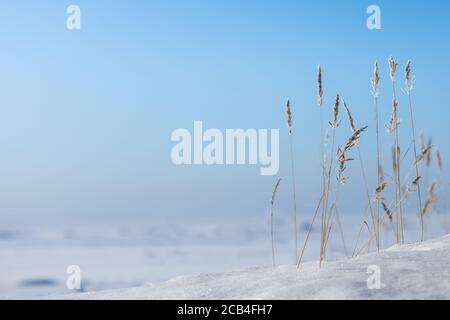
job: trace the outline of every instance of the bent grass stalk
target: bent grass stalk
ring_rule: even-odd
[[[352,255],[353,258],[354,256],[358,246],[359,241],[362,231],[365,225],[367,228],[370,236],[371,232],[370,228],[368,224],[364,219],[363,223],[362,223],[358,233],[354,249]]]
[[[316,207],[314,216],[309,226],[305,241],[301,252],[300,257],[297,264],[297,268],[299,268],[302,261],[307,244],[313,227],[314,223],[319,211],[321,204],[322,206],[323,199],[323,195],[322,195]]]
[[[280,183],[281,179],[282,178],[279,178],[276,183],[273,190],[271,200],[271,211],[270,216],[271,234],[272,254],[273,265],[275,268],[276,263],[275,258],[275,253],[274,238],[273,225],[274,207],[275,199],[278,187]]]

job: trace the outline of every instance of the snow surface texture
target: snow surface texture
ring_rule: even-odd
[[[227,218],[221,221],[215,217],[211,219],[141,219],[137,221],[90,221],[88,225],[83,222],[70,221],[66,223],[42,221],[2,221],[0,225],[0,298],[36,298],[61,296],[74,293],[94,292],[152,285],[156,286],[181,275],[220,273],[254,267],[272,265],[269,216],[262,217],[246,218]],[[351,256],[362,221],[361,216],[344,213],[341,216],[344,240],[337,223],[330,236],[327,257],[331,261]],[[277,265],[292,265],[295,260],[291,212],[279,212],[274,221],[276,259]],[[318,260],[320,233],[317,223],[312,232],[304,257],[305,262]],[[69,276],[66,271],[71,264],[81,267],[81,289],[77,291],[67,289],[66,282]],[[418,219],[411,215],[410,220],[405,220],[407,244],[415,242],[421,234]],[[441,236],[445,233],[441,216],[437,215],[431,219],[426,235],[427,240]],[[306,215],[299,218],[299,243],[302,245],[311,219]],[[396,241],[392,230],[386,229],[381,238],[382,248],[389,248]],[[368,233],[364,228],[359,243],[359,248],[367,241]],[[374,244],[369,248],[364,248],[360,253],[374,252]],[[366,270],[362,270],[364,278]]]
[[[392,247],[379,253],[368,254],[351,259],[327,262],[320,269],[317,262],[309,262],[302,264],[299,271],[295,266],[287,265],[274,268],[269,267],[253,268],[242,271],[211,274],[204,274],[178,277],[157,285],[150,284],[135,288],[68,295],[61,298],[68,299],[450,299],[450,235],[421,243]],[[368,272],[379,267],[381,287],[377,289],[370,289],[366,282],[373,274]]]
[[[144,285],[150,282],[156,284],[181,275],[230,271],[256,266],[269,266],[272,262],[268,219],[239,219],[227,221],[197,220],[184,221],[180,219],[156,221],[150,220],[137,223],[117,221],[113,223],[52,225],[47,224],[26,226],[16,223],[0,225],[0,299],[9,298],[36,298],[74,293],[65,286],[69,276],[66,272],[68,266],[76,265],[81,268],[81,292],[117,289]],[[280,216],[276,221],[275,232],[277,263],[282,264],[295,263],[291,218],[286,215],[288,219],[282,220]],[[340,235],[337,231],[330,238],[330,258],[334,259],[346,256]],[[305,260],[315,260],[318,254],[319,231],[314,229],[308,249],[305,254]],[[305,219],[299,223],[301,235],[304,235],[309,221]],[[351,235],[358,231],[356,227],[348,231],[348,247],[351,247]],[[348,218],[348,222],[343,217],[343,223],[349,226],[355,226],[352,222],[355,218]]]

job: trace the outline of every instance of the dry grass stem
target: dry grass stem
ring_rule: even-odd
[[[281,178],[279,178],[276,183],[273,189],[271,200],[271,212],[270,216],[271,232],[272,253],[273,266],[275,266],[276,265],[275,256],[274,235],[273,226],[274,206],[277,190],[279,185],[281,181]]]
[[[296,189],[295,177],[294,154],[293,150],[292,131],[292,125],[293,127],[292,118],[292,113],[290,101],[288,98],[286,105],[287,122],[289,133],[290,156],[291,162],[291,178],[292,182],[293,202],[294,215],[293,216],[294,232],[295,254],[295,261],[298,262],[298,242],[297,219],[297,212]]]

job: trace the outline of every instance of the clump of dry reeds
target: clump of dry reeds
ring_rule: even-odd
[[[270,221],[271,231],[271,237],[272,251],[272,255],[273,265],[275,268],[276,263],[275,258],[275,254],[274,237],[273,222],[274,210],[274,206],[277,190],[279,185],[281,181],[281,178],[279,178],[276,183],[274,187],[272,192],[271,203]]]
[[[346,249],[345,241],[341,226],[337,207],[339,194],[339,186],[345,184],[348,178],[343,175],[346,168],[346,163],[353,160],[353,158],[348,158],[347,153],[355,146],[357,146],[362,133],[367,129],[367,126],[357,129],[352,115],[344,100],[343,101],[346,112],[352,132],[351,136],[350,136],[342,147],[338,147],[336,153],[336,158],[338,165],[336,176],[337,185],[335,199],[330,208],[330,212],[326,217],[326,221],[324,229],[324,239],[322,251],[322,257],[325,259],[328,240],[330,236],[335,217],[336,217],[341,233],[342,240],[345,251]],[[333,112],[333,122],[329,122],[333,129],[340,126],[340,119],[338,121],[339,103],[337,100]],[[329,188],[326,196],[329,197]],[[331,173],[328,178],[331,179]]]
[[[294,213],[293,217],[294,223],[294,232],[295,254],[295,261],[298,262],[298,246],[297,223],[297,211],[296,188],[295,177],[294,154],[293,149],[292,132],[293,124],[292,117],[292,113],[290,101],[291,100],[287,99],[286,106],[287,123],[289,135],[290,154],[291,164],[292,187],[293,197],[293,205]]]
[[[436,201],[436,181],[430,185],[426,202],[422,205],[420,188],[423,178],[419,170],[419,165],[423,162],[428,168],[431,164],[433,144],[431,138],[425,146],[423,135],[420,139],[420,149],[417,148],[417,144],[412,102],[412,95],[415,79],[412,73],[412,64],[410,60],[405,65],[405,85],[402,91],[408,96],[412,141],[412,147],[414,151],[414,161],[406,177],[401,181],[401,153],[398,129],[400,124],[396,86],[396,79],[397,63],[391,55],[388,60],[390,78],[392,87],[391,113],[389,122],[386,126],[388,134],[393,134],[392,159],[393,180],[395,185],[395,199],[388,205],[382,194],[385,190],[388,184],[385,180],[380,157],[381,152],[380,141],[378,100],[380,79],[378,63],[374,63],[373,77],[371,81],[371,93],[374,103],[375,115],[377,182],[373,197],[369,191],[359,144],[361,136],[368,126],[358,127],[354,118],[345,100],[337,93],[332,110],[332,119],[327,123],[331,129],[331,149],[327,146],[324,134],[322,110],[323,96],[322,67],[318,64],[317,73],[317,102],[320,108],[320,131],[322,182],[322,192],[306,237],[297,265],[300,265],[314,223],[321,209],[322,220],[320,235],[320,266],[326,257],[327,245],[335,218],[340,226],[337,208],[340,186],[345,184],[349,178],[345,175],[348,163],[354,159],[348,156],[355,146],[358,151],[364,180],[366,184],[366,192],[372,219],[372,229],[365,219],[359,231],[353,255],[357,252],[359,239],[365,225],[369,233],[369,238],[366,245],[359,249],[359,253],[365,248],[370,251],[370,242],[376,237],[377,250],[381,250],[380,237],[382,227],[386,226],[392,229],[398,243],[404,243],[405,239],[404,228],[403,203],[407,201],[409,192],[417,192],[423,239],[423,220],[430,208]],[[341,100],[352,132],[344,143],[335,149],[336,130],[341,126],[340,112]],[[290,140],[294,198],[294,222],[296,226],[296,209],[293,156],[292,151],[292,114],[289,99],[286,108]],[[441,172],[443,165],[440,153],[437,149],[434,155],[438,167]],[[272,229],[272,249],[273,261],[275,266],[275,252],[273,242],[273,226]],[[377,202],[377,211],[375,215],[372,209],[372,200]],[[335,178],[336,187],[331,191],[331,178]],[[273,201],[279,180],[274,189],[271,215],[273,216]],[[333,194],[334,200],[329,207],[330,199]],[[409,152],[409,147],[403,156],[403,160]],[[415,168],[415,176],[409,176]],[[329,160],[324,156],[330,152]],[[385,224],[386,219],[390,224]]]

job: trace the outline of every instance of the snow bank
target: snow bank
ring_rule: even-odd
[[[320,269],[317,262],[309,262],[302,265],[299,270],[294,266],[287,265],[276,267],[253,268],[234,272],[204,274],[178,277],[156,285],[150,284],[134,288],[68,295],[58,298],[69,299],[450,299],[450,234],[445,237],[421,243],[393,247],[379,253],[373,253],[351,259],[327,262]],[[380,285],[378,289],[367,285],[368,278],[374,279],[375,274],[370,273],[371,270],[379,270]]]

